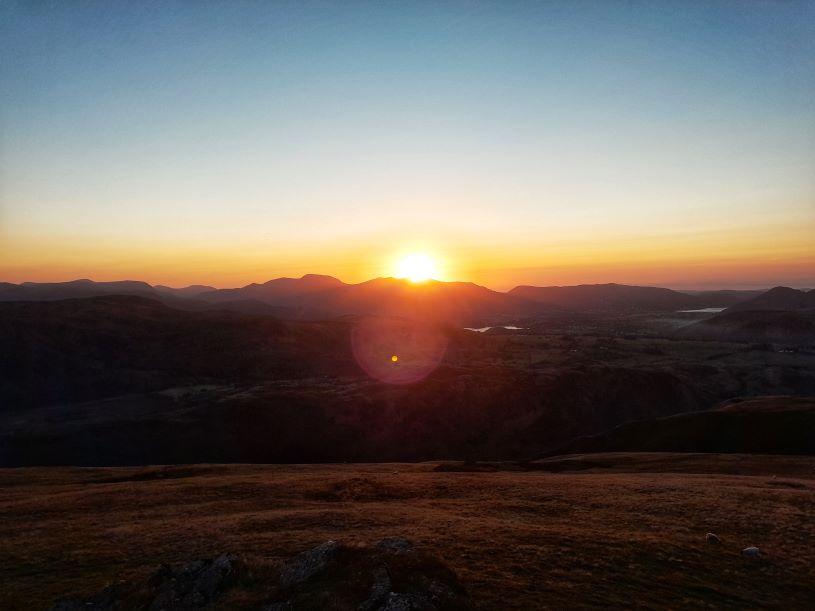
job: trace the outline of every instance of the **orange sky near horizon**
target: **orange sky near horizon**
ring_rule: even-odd
[[[626,236],[597,234],[553,235],[539,241],[520,236],[511,244],[497,236],[479,238],[451,234],[400,239],[396,231],[391,239],[373,236],[273,246],[259,242],[209,245],[196,241],[181,243],[104,238],[80,242],[68,235],[53,235],[32,240],[0,234],[0,281],[64,281],[87,277],[99,281],[130,279],[172,286],[207,284],[220,288],[235,287],[285,276],[298,277],[308,273],[329,274],[351,284],[395,273],[399,259],[409,253],[425,253],[435,260],[441,281],[470,281],[501,291],[520,285],[563,285],[613,282],[692,289],[719,288],[762,288],[781,284],[803,288],[815,287],[815,224],[802,217],[799,222],[753,227],[746,225],[719,232],[701,230],[650,236],[634,233]]]
[[[335,3],[288,2],[134,3],[0,3],[0,282],[139,279],[155,284],[231,287],[317,272],[352,283],[395,274],[398,258],[416,251],[434,257],[441,279],[470,281],[502,291],[516,286],[615,282],[681,288],[814,287],[815,277],[815,3],[628,2],[446,3],[387,2]]]

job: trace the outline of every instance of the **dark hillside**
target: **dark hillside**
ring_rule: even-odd
[[[313,323],[288,323],[266,316],[251,316],[228,312],[187,312],[171,308],[151,299],[131,296],[108,296],[83,299],[29,303],[13,302],[0,304],[0,396],[6,406],[39,405],[95,399],[108,396],[226,380],[235,383],[287,377],[295,378],[355,370],[347,344],[347,325],[339,322]]]
[[[811,311],[729,310],[681,329],[676,334],[681,337],[713,341],[740,342],[771,342],[787,344],[804,345],[815,343],[815,310]]]
[[[815,290],[805,291],[782,286],[778,286],[765,292],[753,298],[733,305],[728,308],[727,312],[746,311],[790,311],[815,310]]]
[[[598,452],[683,452],[815,455],[815,398],[767,397],[728,402],[717,409],[704,412],[681,414],[670,417],[629,423],[599,435],[577,439],[559,450],[563,454]]]

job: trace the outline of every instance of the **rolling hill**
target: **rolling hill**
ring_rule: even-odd
[[[804,291],[782,286],[777,286],[755,297],[730,306],[726,312],[747,311],[794,311],[815,310],[815,290]]]
[[[815,344],[815,311],[746,310],[728,310],[722,313],[682,328],[676,332],[679,337],[712,341],[747,342],[766,342],[799,345]]]
[[[570,310],[587,311],[671,311],[687,308],[701,307],[701,298],[665,288],[633,286],[614,284],[601,284],[597,285],[555,286],[546,287],[518,286],[511,290],[508,294],[538,303]]]
[[[667,417],[627,423],[601,434],[577,439],[558,450],[555,454],[570,454],[612,452],[683,452],[815,455],[815,397],[758,397],[725,402],[715,410],[675,415]]]
[[[611,283],[568,286],[517,286],[508,293],[539,303],[562,308],[566,310],[578,312],[609,313],[667,312],[686,309],[725,308],[762,295],[763,290],[717,290],[681,291],[657,287],[624,285]]]

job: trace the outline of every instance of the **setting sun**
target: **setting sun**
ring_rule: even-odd
[[[438,273],[435,262],[428,256],[424,254],[410,254],[398,261],[395,274],[396,278],[402,278],[410,280],[412,282],[421,282],[438,277]]]

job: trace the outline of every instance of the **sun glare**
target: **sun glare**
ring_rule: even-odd
[[[428,256],[424,254],[410,254],[401,259],[397,264],[395,276],[398,278],[403,278],[417,283],[436,278],[438,274],[435,262]]]

